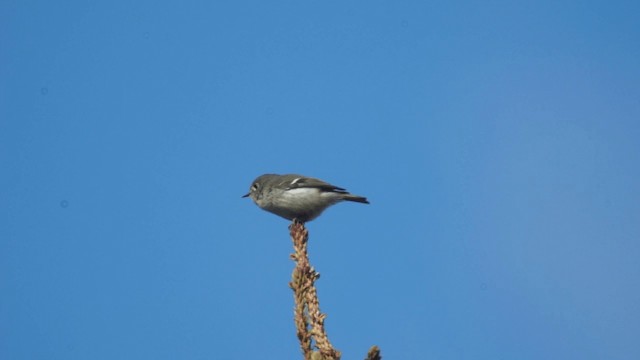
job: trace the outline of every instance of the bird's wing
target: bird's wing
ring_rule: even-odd
[[[284,184],[288,189],[307,188],[316,188],[323,191],[343,192],[346,191],[345,189],[335,186],[321,180],[315,178],[311,178],[302,176],[294,176],[290,179],[285,180]]]

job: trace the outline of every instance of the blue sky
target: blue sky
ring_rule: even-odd
[[[340,204],[309,224],[311,262],[322,275],[317,285],[329,337],[346,359],[362,358],[372,344],[380,345],[385,359],[640,359],[640,185],[640,44],[639,5],[633,2],[509,2],[405,1],[162,2],[4,1],[0,8],[0,213],[0,359],[202,359],[299,358],[292,315],[293,301],[288,284],[293,266],[286,221],[261,210],[242,196],[258,174],[294,172],[319,177],[370,199],[372,205]]]

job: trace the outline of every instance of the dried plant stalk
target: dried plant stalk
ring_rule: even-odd
[[[294,293],[295,306],[294,315],[298,338],[305,360],[310,360],[314,354],[312,347],[312,340],[315,340],[315,345],[323,359],[329,360],[340,359],[340,352],[332,346],[327,336],[324,325],[325,314],[321,313],[316,289],[314,284],[320,275],[310,265],[307,252],[308,232],[302,223],[294,221],[289,228],[294,247],[294,253],[290,256],[296,263],[290,285]]]
[[[365,360],[381,360],[382,358],[380,353],[380,349],[376,346],[375,345],[370,348],[366,358]]]
[[[325,314],[321,313],[316,289],[314,283],[320,276],[310,264],[307,251],[308,232],[303,223],[298,222],[294,220],[289,228],[294,247],[294,253],[290,256],[296,264],[292,274],[292,279],[289,285],[294,293],[294,318],[297,335],[305,360],[339,360],[342,354],[333,347],[329,340],[324,327]],[[372,346],[369,351],[365,360],[381,360],[380,349],[376,346]],[[315,352],[313,344],[317,350]]]
[[[312,352],[311,335],[309,331],[308,320],[306,314],[305,303],[305,294],[307,286],[305,284],[304,272],[297,265],[292,274],[292,280],[289,285],[294,292],[294,300],[295,304],[294,311],[294,320],[296,327],[296,334],[299,340],[302,352],[303,352],[305,360],[310,360]],[[291,255],[292,259],[298,263],[300,262],[296,259],[300,256],[297,251]]]

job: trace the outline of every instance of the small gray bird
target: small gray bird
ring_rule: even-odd
[[[255,179],[250,188],[250,192],[242,197],[250,197],[260,208],[289,220],[296,220],[304,223],[315,219],[328,207],[342,201],[350,201],[369,204],[368,200],[364,197],[353,195],[349,193],[344,189],[318,179],[295,174],[280,175],[276,174],[265,174]]]

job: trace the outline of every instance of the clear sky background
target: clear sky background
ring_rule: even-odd
[[[255,177],[265,172],[296,173],[318,177],[369,198],[372,205],[340,204],[309,224],[311,262],[322,275],[317,285],[330,339],[347,359],[361,359],[372,344],[380,345],[385,359],[640,359],[640,89],[640,4],[629,1],[293,1],[177,1],[3,1],[0,5],[0,359],[297,359],[300,353],[292,318],[293,300],[288,284],[293,266],[287,221],[260,210],[249,199],[241,199]]]

